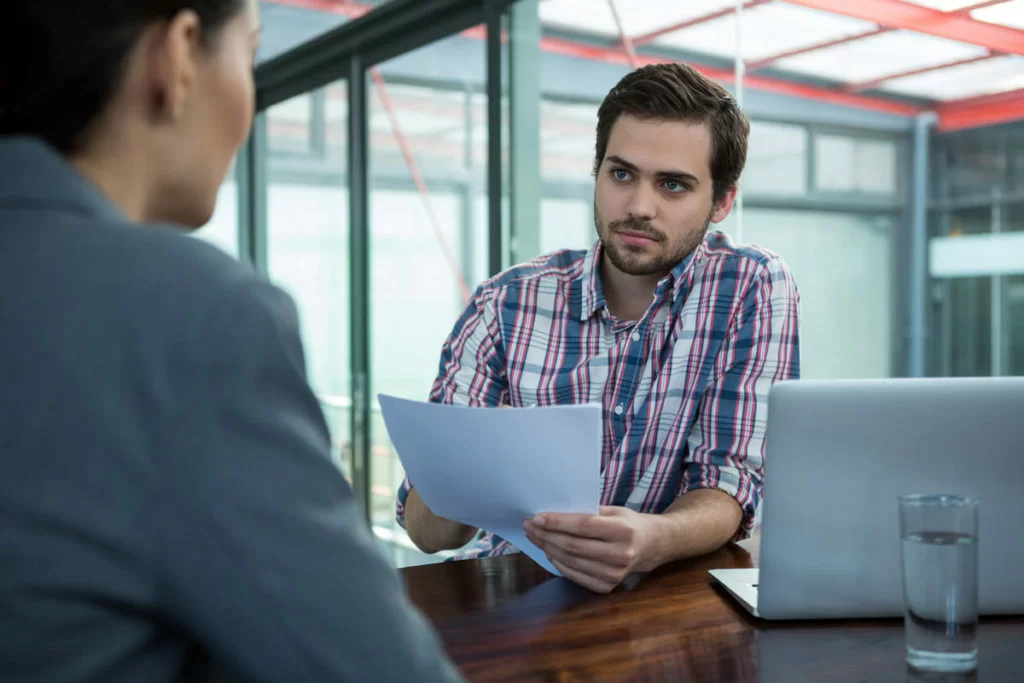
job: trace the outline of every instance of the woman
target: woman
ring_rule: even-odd
[[[256,0],[10,0],[5,5],[0,37],[0,378],[0,663],[5,681],[191,681],[212,679],[215,670],[244,681],[458,680],[433,631],[408,602],[396,573],[376,551],[343,477],[330,460],[328,431],[306,379],[295,308],[287,296],[211,246],[182,235],[210,219],[219,185],[251,125],[253,102],[252,64],[260,35]]]

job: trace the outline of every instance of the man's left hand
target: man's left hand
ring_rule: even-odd
[[[543,551],[555,567],[567,578],[595,592],[608,593],[616,587],[632,572],[646,570],[644,561],[650,541],[652,517],[623,507],[602,506],[598,515],[543,513],[525,522],[524,527],[528,539]]]

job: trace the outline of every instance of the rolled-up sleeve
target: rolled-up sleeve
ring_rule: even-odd
[[[684,469],[681,494],[700,488],[716,488],[734,497],[743,511],[743,520],[735,540],[746,538],[753,530],[763,482],[765,437],[769,392],[772,385],[780,381],[799,378],[799,295],[794,279],[783,261],[776,257],[765,264],[745,293],[740,312],[734,319],[715,364],[715,374],[702,396],[699,413],[688,437],[688,456]]]
[[[431,402],[475,407],[496,406],[507,400],[507,381],[496,306],[497,289],[486,283],[478,288],[443,345],[438,372],[429,396]],[[405,503],[413,485],[406,476],[398,490],[396,504],[396,522],[405,529]]]

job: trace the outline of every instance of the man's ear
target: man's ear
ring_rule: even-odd
[[[194,91],[201,47],[201,21],[193,10],[182,10],[165,24],[155,27],[147,40],[150,66],[149,72],[157,115],[163,119],[178,120],[183,116]]]
[[[715,205],[710,219],[712,223],[719,223],[727,218],[734,204],[738,190],[738,186],[732,186]]]

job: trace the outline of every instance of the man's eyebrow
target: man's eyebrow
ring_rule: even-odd
[[[639,170],[636,165],[616,155],[612,155],[606,158],[608,161],[627,168],[631,170]]]
[[[656,172],[659,177],[685,180],[693,184],[699,184],[699,179],[693,174],[685,171],[674,169],[667,169]],[[633,171],[638,171],[639,169],[635,164],[617,155],[612,155],[607,157],[607,161]]]

